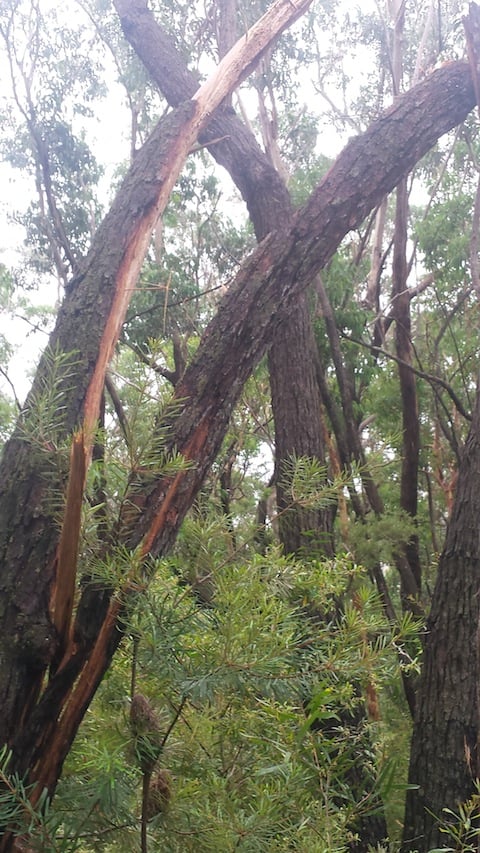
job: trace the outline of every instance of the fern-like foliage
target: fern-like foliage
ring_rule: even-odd
[[[19,422],[22,435],[31,446],[46,454],[52,459],[55,453],[64,447],[68,434],[65,422],[66,417],[65,398],[75,379],[75,374],[79,361],[78,354],[74,352],[65,352],[47,347],[43,355],[43,369],[37,378]]]
[[[357,687],[374,678],[377,691],[387,688],[398,672],[395,644],[401,644],[414,628],[407,625],[393,637],[365,572],[348,558],[306,561],[284,556],[278,548],[246,558],[230,549],[228,522],[190,518],[176,554],[151,566],[155,579],[126,617],[125,630],[131,633],[136,650],[136,690],[147,696],[167,737],[162,749],[161,770],[171,780],[168,808],[161,809],[148,823],[150,848],[182,853],[240,849],[256,851],[291,849],[319,853],[345,850],[352,821],[378,808],[379,793],[391,794],[396,772],[381,753],[381,723],[376,723],[380,771],[375,781],[376,755],[362,725],[357,729],[345,729],[345,713],[354,717],[363,703]],[[141,810],[141,771],[132,759],[136,749],[126,705],[131,653],[127,642],[121,649],[78,738],[60,786],[56,808],[64,810],[65,824],[72,838],[82,824],[82,850],[132,850],[138,842]],[[372,784],[360,794],[352,790],[347,779],[361,756],[371,768]],[[354,585],[357,603],[332,616],[334,602]],[[207,602],[198,595],[198,574],[210,574],[213,593]],[[104,795],[108,778],[111,783],[111,799]],[[93,802],[102,806],[88,810]]]

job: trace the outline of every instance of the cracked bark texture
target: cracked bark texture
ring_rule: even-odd
[[[451,839],[439,830],[438,821],[445,817],[441,810],[446,807],[454,810],[474,794],[474,781],[480,774],[478,747],[479,719],[479,681],[480,555],[479,525],[480,511],[480,394],[477,390],[477,398],[471,426],[460,463],[456,495],[432,599],[432,606],[426,627],[424,655],[410,757],[409,784],[416,786],[407,792],[407,798],[403,848],[406,853],[413,850],[425,853],[433,848],[451,847]]]

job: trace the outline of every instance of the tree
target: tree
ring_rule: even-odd
[[[137,570],[115,591],[93,581],[84,587],[74,617],[72,595],[80,500],[97,417],[104,375],[153,226],[186,153],[212,108],[224,97],[230,84],[225,80],[222,90],[206,83],[193,99],[166,116],[138,154],[108,215],[95,237],[85,265],[70,283],[47,354],[41,364],[21,422],[6,448],[2,464],[1,527],[3,561],[4,687],[4,739],[13,746],[13,769],[29,775],[29,780],[53,791],[70,743],[122,637],[123,614],[135,593]],[[310,197],[308,203],[265,239],[243,266],[204,335],[197,353],[176,388],[174,407],[161,428],[168,431],[167,450],[176,448],[188,462],[174,474],[151,478],[137,471],[116,538],[135,553],[134,565],[144,564],[144,581],[149,577],[149,558],[168,551],[180,525],[218,451],[232,411],[247,377],[273,340],[279,322],[333,254],[343,236],[366,216],[412,167],[440,135],[464,119],[476,101],[468,64],[457,62],[439,70],[402,97],[367,132],[350,143]],[[64,457],[53,474],[58,494],[68,478],[67,501],[61,535],[52,523],[52,510],[46,498],[52,493],[51,447],[60,449],[74,432],[69,472]],[[40,399],[53,385],[55,408],[62,414],[54,435],[34,446],[31,438],[39,433],[34,417]],[[223,136],[237,137],[228,105],[207,125],[219,147]],[[281,3],[272,8],[286,14],[282,26],[301,10]],[[253,31],[247,45],[261,49]],[[52,625],[49,601],[54,601]]]

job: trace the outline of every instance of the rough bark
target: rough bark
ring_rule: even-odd
[[[292,500],[291,487],[291,469],[293,457],[317,458],[324,465],[325,457],[322,427],[321,401],[317,379],[317,351],[306,296],[302,293],[289,318],[280,325],[269,352],[270,382],[275,431],[275,446],[277,497],[279,534],[285,553],[298,553],[303,548],[329,556],[333,554],[332,524],[333,518],[331,508],[308,507]]]
[[[460,109],[463,74],[468,74],[467,66],[462,63],[453,63],[437,72],[403,97],[363,135],[351,141],[313,193],[307,205],[294,215],[291,229],[270,234],[246,262],[206,331],[194,360],[186,372],[177,392],[178,396],[188,398],[189,402],[176,423],[180,445],[187,449],[195,435],[195,452],[200,451],[199,440],[208,448],[219,440],[214,436],[224,430],[219,421],[227,417],[246,378],[271,341],[282,316],[286,316],[318,270],[327,263],[341,240],[413,166],[438,136],[441,126],[445,130],[464,115],[465,105]],[[143,493],[141,502],[143,510],[132,539],[132,544],[140,541],[147,533],[156,514],[154,493],[162,493],[163,487],[156,484],[150,494]],[[157,533],[148,533],[155,551],[163,549],[171,539],[167,527],[160,526]],[[181,476],[182,483],[204,477],[198,468]],[[469,106],[474,104],[471,80],[464,91]],[[241,352],[231,344],[241,343]]]
[[[216,454],[244,382],[274,336],[279,323],[320,268],[329,260],[342,238],[366,216],[442,134],[463,120],[476,101],[467,64],[459,62],[441,69],[401,99],[362,136],[350,142],[304,208],[293,217],[291,229],[268,236],[244,266],[205,333],[197,354],[175,392],[183,407],[172,428],[172,443],[197,465],[169,480],[147,484],[136,494],[137,509],[128,543],[133,547],[139,545],[143,554],[161,554],[172,545],[180,524]],[[19,726],[23,705],[16,700],[18,690],[28,704],[28,687],[39,666],[44,667],[50,652],[39,631],[30,647],[21,646],[29,664],[24,666],[21,653],[12,656],[11,643],[6,644],[10,672],[2,686],[10,701],[2,706],[4,732],[18,732],[14,749],[20,767],[34,766],[33,778],[53,788],[73,737],[121,637],[121,596],[112,600],[104,617],[102,612],[90,645],[77,644],[74,636],[62,662],[24,726]],[[37,561],[26,568],[18,551],[22,544],[13,545],[10,565],[3,563],[8,596],[15,596],[14,582],[8,576],[15,568],[24,591],[13,605],[13,638],[23,625],[26,631],[39,612],[45,636],[50,637],[50,625],[44,617],[51,577],[44,569],[58,536],[46,514],[38,522],[35,532],[24,522],[25,510],[4,500],[3,536],[36,533]],[[29,524],[36,523],[35,502],[29,503],[29,477],[24,478],[16,489],[12,467],[12,452],[9,448],[2,472],[10,484],[10,501],[15,504],[18,495],[29,508]],[[80,609],[77,619],[79,634],[96,615]],[[81,303],[88,324],[99,298],[94,289],[91,303]],[[78,416],[85,396],[75,390]],[[85,320],[79,305],[76,318],[77,326]],[[68,351],[80,341],[76,335],[68,343]],[[37,471],[32,459],[28,459],[32,478]],[[75,413],[66,389],[67,410]],[[104,263],[113,247],[106,243]],[[36,597],[31,608],[31,582]]]
[[[302,548],[328,555],[333,553],[331,509],[308,508],[292,500],[290,486],[292,457],[304,456],[325,462],[321,401],[317,377],[319,371],[317,351],[306,294],[301,294],[288,317],[278,328],[269,351],[270,382],[275,429],[275,446],[278,517],[280,537],[285,553],[298,554]],[[255,205],[251,210],[251,218],[258,241],[266,236],[265,230],[274,231],[292,216],[292,207],[287,188],[280,174],[272,169],[273,164],[267,155],[260,151],[253,135],[248,133],[239,119],[231,114],[229,123],[238,125],[238,134],[242,135],[243,147],[236,151],[236,163],[243,176],[243,183],[239,188],[248,204],[250,195],[244,191],[248,188],[255,200]],[[128,36],[146,65],[153,70],[161,47],[167,46],[162,65],[165,74],[165,54],[169,56],[176,67],[170,69],[174,78],[178,79],[178,68],[182,61],[166,38],[153,16],[149,14],[149,45],[140,38],[136,26],[139,20],[131,14],[133,7],[130,3],[127,32]],[[387,831],[381,804],[377,803],[377,813],[363,815],[350,828],[358,838],[348,846],[352,853],[365,853],[369,845],[376,845],[386,837]],[[374,784],[371,771],[360,759],[353,770],[347,774],[346,783],[351,786],[352,794],[360,800]],[[363,740],[367,749],[368,734],[365,711],[360,707],[354,716],[340,708],[339,712],[342,722],[355,738]],[[157,69],[155,76],[157,84],[168,96],[169,84],[164,82]],[[154,54],[150,54],[155,33],[159,39]],[[260,195],[256,189],[259,177],[265,189]],[[221,143],[224,149],[228,148],[230,136]],[[216,157],[216,145],[209,148]],[[252,161],[256,164],[255,172],[250,169]],[[350,409],[346,414],[347,422],[351,413]]]
[[[133,503],[137,507],[128,544],[154,555],[165,553],[172,545],[181,522],[219,449],[231,413],[246,379],[272,339],[279,321],[322,265],[326,263],[345,233],[365,216],[413,164],[441,127],[446,130],[455,118],[445,110],[449,88],[447,69],[442,69],[418,88],[419,101],[414,97],[415,109],[410,113],[412,91],[402,99],[365,134],[349,144],[312,196],[307,206],[296,214],[290,231],[269,236],[245,264],[204,335],[196,355],[175,393],[184,404],[174,426],[172,439],[177,448],[196,463],[195,467],[169,481],[151,483],[140,488]],[[80,605],[77,617],[77,633],[81,636],[85,632],[92,636],[93,648],[88,647],[88,654],[73,646],[63,668],[48,687],[31,720],[22,748],[38,756],[47,753],[51,760],[42,764],[42,781],[48,785],[54,777],[92,696],[106,669],[121,635],[116,628],[121,606],[115,598],[110,604],[101,602],[97,608]],[[42,720],[58,718],[65,694],[76,680],[67,709],[46,740],[42,733]],[[393,160],[384,174],[371,159],[379,149],[385,163],[387,148]],[[456,77],[449,106],[456,111],[460,102],[459,81]],[[431,108],[441,112],[441,122],[433,133]],[[465,92],[468,103],[474,102],[471,82]],[[455,64],[462,80],[466,66]],[[406,120],[409,113],[415,127]],[[407,136],[415,149],[412,154]]]
[[[189,103],[170,115],[152,135],[130,170],[110,211],[100,227],[82,271],[73,279],[59,312],[55,329],[51,336],[48,353],[43,356],[21,419],[3,454],[0,470],[0,616],[3,628],[0,668],[2,716],[1,741],[9,741],[38,693],[43,672],[55,652],[56,640],[49,610],[51,587],[55,574],[55,560],[60,531],[52,506],[52,491],[57,491],[57,506],[62,493],[67,471],[54,468],[54,445],[67,440],[80,425],[83,417],[92,436],[98,409],[94,399],[101,386],[101,372],[111,354],[140,262],[147,245],[149,230],[156,217],[155,208],[163,187],[162,169],[168,169],[179,134],[194,111],[193,104]],[[35,403],[53,383],[51,362],[63,353],[62,371],[56,386],[55,429],[43,436],[35,435]]]
[[[409,777],[409,783],[417,787],[408,791],[404,835],[404,850],[425,853],[432,848],[452,846],[452,839],[439,832],[438,819],[446,818],[441,809],[447,807],[455,811],[458,805],[472,796],[474,779],[479,776],[477,741],[479,724],[478,685],[480,677],[478,655],[478,630],[480,611],[480,546],[479,537],[480,493],[478,486],[480,475],[480,394],[478,394],[470,431],[461,460],[455,502],[439,566],[425,638],[424,660],[418,695],[417,712],[412,741]]]

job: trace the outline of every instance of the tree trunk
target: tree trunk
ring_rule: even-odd
[[[321,401],[317,379],[317,351],[306,296],[302,294],[287,320],[282,323],[269,353],[270,380],[275,428],[275,446],[277,497],[279,529],[280,537],[285,553],[298,554],[303,547],[307,552],[333,556],[332,526],[333,516],[331,507],[321,508],[304,506],[293,498],[291,492],[291,474],[293,458],[301,456],[316,459],[325,465],[325,456],[322,427]]]
[[[308,508],[291,499],[291,465],[294,457],[304,456],[325,462],[320,394],[317,380],[318,356],[306,294],[301,294],[289,317],[280,324],[269,351],[270,382],[275,429],[275,449],[277,494],[280,539],[286,554],[297,554],[304,548],[329,556],[333,554],[331,508]],[[243,141],[242,149],[231,152],[231,161],[237,164],[233,177],[238,179],[239,169],[242,177],[239,188],[250,208],[251,218],[258,241],[282,225],[291,217],[292,209],[288,191],[280,175],[274,171],[268,157],[259,150],[256,140],[233,114],[229,121],[239,125],[235,138],[240,134]],[[126,32],[147,66],[154,72],[156,55],[163,55],[162,69],[168,81],[165,56],[171,56],[176,66],[169,71],[176,77],[182,60],[170,45],[164,51],[166,37],[150,15],[148,48],[141,38],[132,19]],[[350,828],[359,838],[348,846],[352,853],[366,853],[368,846],[381,842],[387,835],[385,819],[379,802],[377,813],[364,815]],[[346,782],[352,787],[352,795],[362,799],[375,783],[370,771],[360,759],[354,769],[347,774]],[[339,709],[341,721],[357,740],[362,739],[371,750],[364,709],[359,708],[354,716]],[[156,69],[155,78],[160,88],[168,94],[169,87]],[[150,56],[152,37],[156,32],[160,38],[154,54]],[[258,183],[270,190],[258,193]],[[230,138],[222,143],[224,151],[229,145]],[[209,148],[216,157],[216,145]],[[188,88],[181,93],[186,97]]]
[[[407,239],[408,203],[408,191],[406,177],[399,184],[396,191],[396,199],[392,272],[392,314],[396,320],[395,339],[402,406],[402,434],[403,442],[400,505],[403,510],[415,520],[417,513],[418,471],[420,444],[420,435],[415,374],[411,371],[412,357],[410,298],[408,287]],[[401,596],[404,609],[415,612],[415,602],[421,590],[421,570],[418,548],[418,537],[413,535],[396,560],[401,579]],[[393,0],[390,7],[393,27],[392,68],[392,80],[394,96],[398,97],[402,87],[404,54],[405,0]],[[409,575],[409,583],[405,582],[405,575]]]
[[[2,716],[1,742],[20,743],[23,727],[41,691],[46,669],[62,649],[63,637],[59,637],[51,610],[53,600],[64,616],[69,610],[58,599],[59,591],[70,594],[75,581],[75,542],[66,543],[62,553],[71,557],[64,561],[69,577],[60,576],[60,527],[53,516],[63,501],[68,467],[57,448],[84,422],[75,445],[77,457],[83,453],[88,464],[92,449],[106,369],[117,339],[152,231],[201,126],[229,92],[244,78],[264,49],[307,8],[311,0],[302,0],[294,6],[284,0],[278,0],[222,61],[214,75],[194,93],[192,100],[176,109],[159,124],[137,156],[110,211],[98,231],[86,262],[71,282],[50,341],[49,350],[43,358],[21,420],[3,455],[0,495],[1,615],[4,629],[0,669]],[[45,434],[39,433],[35,420],[36,405],[47,394],[53,395],[52,423]],[[82,477],[77,473],[76,491],[83,488]],[[29,760],[19,760],[18,768],[26,769]],[[67,635],[69,628],[62,616],[62,630]]]
[[[408,203],[406,178],[397,189],[394,241],[392,298],[393,303],[392,314],[395,318],[395,338],[402,407],[402,460],[400,506],[412,519],[417,519],[418,471],[420,448],[420,432],[415,373],[411,370],[413,350],[411,338],[410,296],[407,285],[408,269],[406,253],[407,243],[407,219]],[[418,547],[418,537],[414,534],[405,547],[404,552],[398,555],[397,561],[401,580],[401,595],[404,609],[415,612],[415,602],[421,591],[421,570]],[[408,575],[410,582],[406,583],[405,576]],[[407,566],[403,565],[406,560]]]
[[[418,695],[417,712],[412,741],[409,782],[416,787],[407,792],[404,844],[404,851],[417,850],[423,853],[434,847],[452,846],[452,840],[440,833],[438,821],[443,818],[442,809],[447,808],[456,811],[459,803],[468,799],[473,793],[475,780],[479,775],[477,744],[478,740],[478,687],[480,675],[478,657],[478,630],[480,610],[480,555],[479,532],[480,504],[480,396],[478,392],[471,427],[461,460],[455,501],[440,562],[425,638],[424,660]]]

